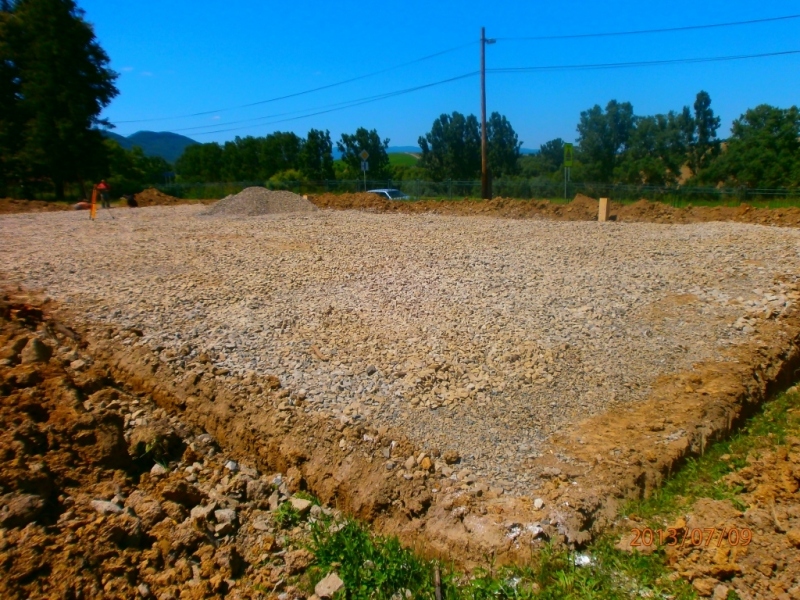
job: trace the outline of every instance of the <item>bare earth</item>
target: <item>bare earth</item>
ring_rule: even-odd
[[[201,216],[202,206],[176,206],[117,211],[113,220],[102,212],[94,224],[76,212],[16,215],[0,219],[0,257],[8,280],[42,290],[91,321],[141,330],[143,337],[118,341],[175,355],[174,367],[192,373],[208,358],[219,384],[235,387],[244,377],[278,375],[284,388],[306,401],[304,411],[395,430],[429,453],[460,453],[459,479],[481,478],[508,492],[529,493],[539,481],[529,465],[551,449],[547,439],[594,415],[608,414],[647,397],[657,376],[685,371],[700,361],[727,360],[726,350],[749,339],[756,317],[780,317],[796,300],[779,278],[798,272],[800,231],[732,223],[665,226],[657,224],[526,221],[420,215],[383,215],[340,211],[247,218]]]

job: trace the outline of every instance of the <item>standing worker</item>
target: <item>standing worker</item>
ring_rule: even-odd
[[[110,192],[110,187],[104,179],[95,187],[101,195],[102,208],[110,208],[110,198],[109,200]]]

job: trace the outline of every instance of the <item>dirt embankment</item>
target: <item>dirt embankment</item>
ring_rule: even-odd
[[[467,198],[456,200],[401,202],[382,199],[374,194],[360,193],[356,194],[325,194],[309,198],[319,207],[341,210],[363,210],[373,212],[423,213],[428,212],[450,215],[480,215],[522,219],[527,218],[537,218],[568,221],[589,221],[598,219],[598,200],[579,194],[568,204],[552,203],[545,200],[523,200],[499,197],[488,201]],[[675,208],[667,204],[645,200],[630,204],[610,203],[610,218],[622,222],[689,223],[720,221],[730,221],[792,227],[800,226],[800,208],[765,209],[743,204],[737,207],[724,206]]]
[[[21,200],[9,198],[4,198],[0,200],[0,214],[9,214],[35,212],[53,212],[73,209],[71,205],[61,202],[53,202],[34,200]]]
[[[186,425],[154,404],[147,395],[134,393],[112,377],[107,366],[88,353],[80,334],[49,317],[49,305],[33,305],[29,297],[0,298],[0,597],[11,600],[63,598],[151,599],[276,598],[280,592],[297,599],[306,595],[288,584],[289,578],[303,573],[312,557],[299,543],[309,530],[304,517],[336,513],[292,496],[280,474],[263,475],[234,454],[222,450],[212,436]],[[287,502],[296,505],[301,522],[284,529],[278,517],[278,506]]]
[[[137,194],[134,195],[139,207],[158,206],[169,206],[185,204],[208,204],[214,201],[204,200],[187,200],[171,196],[160,191],[154,188],[148,188]]]
[[[70,210],[74,210],[74,203],[55,202],[36,200],[25,200],[6,198],[0,200],[0,214],[52,212]],[[184,204],[209,204],[215,202],[211,200],[187,200],[171,196],[153,188],[148,188],[134,195],[139,207],[158,206],[170,206]]]

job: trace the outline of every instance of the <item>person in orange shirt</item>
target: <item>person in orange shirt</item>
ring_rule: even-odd
[[[104,179],[103,179],[96,187],[101,196],[102,208],[110,208],[110,187]]]

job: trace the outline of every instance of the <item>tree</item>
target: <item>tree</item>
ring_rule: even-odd
[[[785,109],[763,104],[747,111],[732,123],[731,137],[727,141],[727,148],[703,175],[704,179],[716,182],[722,181],[730,185],[742,185],[753,188],[800,187],[800,110],[795,106]]]
[[[429,132],[417,140],[422,150],[420,166],[426,169],[435,181],[441,181],[446,179],[461,180],[471,180],[480,176],[481,164],[481,139],[479,122],[474,115],[465,116],[457,111],[451,115],[443,114],[435,120]]]
[[[19,165],[16,159],[20,148],[22,120],[18,114],[20,89],[19,69],[14,59],[10,39],[9,25],[11,18],[11,8],[9,3],[3,2],[0,6],[0,197],[7,195],[7,187],[10,182],[20,177]]]
[[[277,173],[298,168],[303,139],[291,132],[275,132],[266,136],[263,141],[261,159],[261,179],[268,179]]]
[[[218,182],[222,180],[221,175],[223,160],[223,148],[217,143],[208,143],[188,146],[182,155],[176,162],[176,171],[183,181],[192,182]]]
[[[135,146],[130,150],[124,150],[115,140],[107,139],[103,142],[107,152],[109,168],[109,175],[108,179],[114,191],[119,194],[139,192],[145,186],[163,182],[164,173],[172,170],[164,158],[154,156],[150,157],[145,155],[141,147]]]
[[[681,169],[686,161],[693,124],[692,118],[687,106],[680,114],[672,111],[665,115],[661,114],[635,118],[635,126],[630,136],[627,148],[620,158],[614,172],[615,180],[635,184],[663,185],[676,183],[681,175]]]
[[[389,142],[388,138],[381,140],[375,129],[369,131],[364,128],[358,128],[354,135],[342,134],[336,148],[342,153],[342,160],[346,167],[346,177],[358,177],[361,172],[361,162],[360,153],[365,149],[369,155],[369,178],[374,179],[388,179],[391,174],[390,165],[387,150]]]
[[[561,138],[557,138],[540,145],[539,153],[520,157],[518,164],[523,176],[528,178],[546,176],[559,172],[563,164],[564,156],[564,142]]]
[[[447,179],[460,180],[471,180],[481,177],[481,136],[479,120],[473,115],[465,116],[457,111],[451,115],[443,114],[434,122],[429,133],[419,137],[418,142],[422,150],[422,159],[419,166],[428,171],[433,179],[439,181]],[[489,169],[495,177],[518,173],[521,143],[507,118],[496,112],[491,114],[487,124],[487,152]]]
[[[513,175],[518,172],[518,161],[522,144],[518,139],[519,138],[507,118],[494,111],[487,122],[487,151],[489,168],[493,177],[498,177]]]
[[[84,14],[72,0],[19,0],[3,10],[3,51],[4,102],[12,97],[11,117],[19,131],[20,146],[15,151],[15,161],[26,166],[24,176],[37,178],[46,177],[52,181],[57,199],[63,198],[65,184],[99,176],[107,166],[103,137],[96,127],[109,124],[98,116],[118,93],[114,83],[118,75],[108,68],[109,58],[97,42],[91,26],[83,18]],[[11,76],[12,96],[7,89],[9,72]]]
[[[587,177],[597,182],[608,182],[612,180],[614,169],[618,166],[621,156],[627,148],[635,123],[632,105],[628,102],[620,103],[612,99],[607,105],[605,111],[598,105],[581,113],[578,128],[579,157],[585,167]]]
[[[694,105],[694,118],[692,122],[692,138],[689,150],[688,165],[693,175],[697,175],[718,156],[720,149],[720,143],[716,136],[716,132],[720,125],[720,118],[714,116],[714,112],[710,107],[711,99],[708,93],[701,90],[697,95]],[[688,107],[683,110],[688,112]]]
[[[333,166],[332,145],[329,131],[311,129],[302,145],[298,159],[300,171],[307,180],[314,181],[321,181],[335,178]]]

